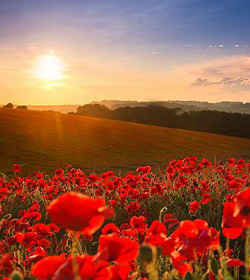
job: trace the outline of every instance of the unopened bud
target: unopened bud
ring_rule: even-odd
[[[10,279],[13,280],[23,280],[23,276],[21,272],[17,270],[15,270],[15,272],[14,270],[10,276]]]
[[[153,257],[153,253],[152,246],[148,245],[142,245],[139,250],[140,258],[141,262],[148,262],[148,263],[152,261]]]

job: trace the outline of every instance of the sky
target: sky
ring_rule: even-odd
[[[79,104],[106,99],[121,100],[155,101],[164,100],[194,100],[215,102],[222,101],[237,101],[250,102],[250,0],[245,0],[0,0],[0,104],[12,103],[26,105],[38,105]]]

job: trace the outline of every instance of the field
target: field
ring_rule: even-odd
[[[13,164],[18,163],[22,165],[23,173],[27,174],[36,170],[52,171],[56,168],[64,167],[65,163],[69,163],[74,167],[79,167],[89,171],[93,170],[102,171],[109,169],[126,171],[134,169],[138,166],[150,164],[157,171],[159,166],[164,169],[168,161],[174,158],[178,159],[190,156],[205,157],[209,159],[225,159],[231,157],[250,159],[250,140],[233,137],[175,129],[171,129],[125,122],[62,114],[53,112],[46,112],[0,109],[0,171],[8,175],[12,175],[11,170]]]
[[[249,279],[250,263],[250,202],[250,140],[232,137],[108,120],[49,112],[0,109],[0,155],[0,278],[6,280],[21,280],[25,279],[54,280],[170,280],[180,279],[217,280]]]
[[[19,164],[12,168],[16,175],[11,179],[0,177],[0,198],[1,202],[0,213],[0,277],[5,280],[37,279],[42,280],[118,280],[199,279],[224,279],[228,280],[249,278],[250,206],[249,202],[250,192],[250,163],[232,158],[227,161],[214,164],[205,159],[200,161],[193,157],[177,161],[173,159],[162,173],[153,173],[150,166],[143,166],[122,176],[109,170],[101,174],[88,174],[81,170],[67,166],[66,170],[57,169],[50,178],[39,171],[27,177],[23,177]]]

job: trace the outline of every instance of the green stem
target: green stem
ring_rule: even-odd
[[[160,211],[159,218],[159,220],[162,224],[163,222],[164,216],[167,212],[168,208],[167,210],[167,207],[163,207]]]
[[[77,261],[78,251],[78,239],[75,233],[73,233],[72,242],[72,267],[74,275],[74,280],[78,280],[80,279],[79,274],[79,266]]]
[[[230,240],[227,236],[226,242],[226,246],[227,254],[228,257],[230,246]]]
[[[250,241],[249,243],[250,235],[250,228],[247,228],[246,233],[245,248],[245,256],[246,272],[246,280],[249,280],[249,249]]]

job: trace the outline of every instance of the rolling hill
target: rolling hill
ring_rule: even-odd
[[[66,115],[54,112],[45,112],[4,109],[0,109],[0,171],[6,174],[11,174],[12,163],[25,164],[22,168],[25,173],[41,169],[49,171],[63,167],[66,162],[75,167],[79,167],[89,171],[95,170],[99,171],[111,169],[116,170],[126,170],[135,168],[140,165],[150,164],[155,167],[159,164],[164,168],[169,160],[182,158],[186,156],[192,156],[223,159],[231,157],[250,159],[250,140],[240,138],[176,129],[172,129],[141,124],[72,115]]]

